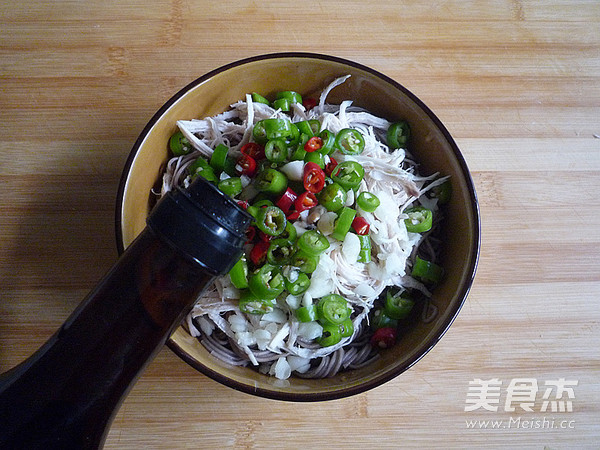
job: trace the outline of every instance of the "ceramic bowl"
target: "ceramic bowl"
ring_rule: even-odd
[[[260,374],[251,368],[227,366],[209,354],[203,346],[182,327],[178,328],[169,341],[170,348],[193,367],[217,381],[244,392],[269,398],[294,401],[313,401],[334,399],[364,392],[392,379],[408,369],[423,357],[442,337],[457,315],[473,282],[480,247],[480,227],[478,205],[473,183],[466,164],[455,142],[441,122],[423,102],[397,82],[374,70],[357,63],[330,56],[300,53],[280,53],[249,58],[221,67],[195,80],[175,94],[153,117],[137,139],[125,166],[118,194],[116,217],[116,229],[119,252],[123,251],[143,229],[150,206],[150,191],[161,175],[161,170],[168,157],[167,144],[169,138],[176,130],[176,120],[202,118],[220,113],[252,91],[269,95],[281,90],[294,90],[304,94],[318,92],[336,77],[351,74],[351,78],[331,92],[327,102],[334,103],[348,99],[372,112],[391,121],[405,119],[412,125],[411,152],[420,164],[420,173],[427,174],[437,172],[451,176],[453,193],[446,211],[441,262],[446,270],[444,281],[434,290],[433,300],[440,310],[434,322],[417,324],[391,349],[384,351],[379,360],[361,369],[343,372],[331,378],[315,380],[296,378],[281,380]]]

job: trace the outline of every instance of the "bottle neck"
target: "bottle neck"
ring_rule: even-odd
[[[120,403],[143,369],[160,349],[205,288],[214,282],[215,277],[196,262],[182,255],[161,240],[147,227],[125,252],[112,269],[89,294],[59,330],[48,342],[26,361],[0,377],[0,447],[5,448],[14,444],[19,447],[36,448],[96,448],[102,445],[110,423]]]

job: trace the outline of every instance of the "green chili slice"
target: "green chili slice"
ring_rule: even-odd
[[[297,244],[298,248],[307,254],[315,256],[319,255],[329,248],[330,244],[326,236],[315,230],[308,230],[301,235],[298,239]]]
[[[280,118],[271,118],[269,119],[265,119],[261,121],[264,127],[267,139],[275,139],[289,137],[292,133],[292,124],[289,120]]]
[[[265,144],[268,140],[264,122],[264,120],[261,120],[256,123],[253,128],[253,137],[255,142],[259,144]]]
[[[298,93],[294,91],[281,91],[276,93],[276,98],[279,99],[286,99],[291,103],[302,103],[302,96]]]
[[[284,139],[288,147],[292,148],[298,144],[300,140],[300,133],[297,126],[293,123],[290,123],[290,134]]]
[[[318,343],[323,347],[333,346],[341,341],[341,334],[339,324],[328,323],[323,325],[323,331],[322,336],[318,339]]]
[[[270,103],[268,99],[267,99],[263,96],[255,92],[254,91],[251,95],[252,97],[252,101],[256,103],[260,103],[269,105]]]
[[[284,140],[280,139],[273,139],[268,141],[265,147],[265,155],[268,160],[272,162],[279,163],[283,162],[287,159],[288,153],[287,146]]]
[[[382,328],[386,328],[388,327],[396,329],[398,326],[398,320],[393,319],[386,315],[383,309],[378,309],[374,311],[373,316],[372,325],[375,330]]]
[[[352,320],[349,318],[345,320],[340,324],[339,325],[340,333],[342,338],[350,337],[353,335],[354,331],[354,326]]]
[[[264,264],[257,272],[250,276],[248,282],[250,290],[257,298],[264,299],[275,299],[284,289],[284,279],[275,266],[268,264]]]
[[[279,98],[273,101],[273,108],[278,109],[282,110],[280,111],[286,112],[290,111],[290,107],[291,103],[289,99],[285,98]]]
[[[213,169],[206,160],[202,157],[201,157],[188,166],[188,170],[194,180],[197,176],[201,176],[210,182],[217,183],[218,179]]]
[[[350,128],[346,128],[341,130],[337,135],[335,141],[335,147],[339,149],[343,154],[350,155],[355,155],[360,154],[364,150],[365,142],[363,137],[361,133],[357,130]]]
[[[303,272],[295,272],[297,276],[294,281],[292,281],[284,276],[285,288],[290,294],[295,295],[299,295],[306,291],[310,286],[311,282],[307,274]],[[311,320],[316,320],[315,318]]]
[[[291,156],[290,160],[293,161],[299,160],[303,161],[307,153],[305,149],[304,151],[303,145],[298,145],[298,146]]]
[[[232,283],[236,288],[241,289],[248,288],[248,267],[246,259],[243,255],[236,263],[229,272],[230,278]]]
[[[246,210],[255,220],[259,211],[259,207],[257,207],[253,205],[249,205]]]
[[[217,186],[223,193],[232,197],[236,196],[242,192],[242,185],[241,178],[237,177],[231,177],[223,180],[219,182]]]
[[[380,204],[379,198],[373,194],[369,192],[361,192],[357,199],[357,204],[359,208],[366,212],[374,212]]]
[[[274,206],[274,204],[271,200],[264,198],[260,199],[256,199],[258,200],[252,205],[258,208],[260,208],[270,206]]]
[[[405,319],[409,314],[413,308],[415,301],[411,298],[407,292],[397,293],[394,295],[389,290],[386,294],[385,306],[383,312],[392,319],[398,320]]]
[[[231,157],[227,157],[225,162],[223,171],[230,176],[235,176],[237,173],[235,168],[237,164],[237,163],[236,159]]]
[[[386,136],[387,143],[390,148],[394,149],[403,148],[407,145],[411,132],[409,124],[405,121],[401,121],[393,124],[389,127]]]
[[[322,146],[319,150],[320,153],[324,155],[328,155],[332,153],[334,149],[335,143],[335,135],[325,128],[319,135],[323,142]]]
[[[193,162],[188,166],[188,172],[192,175],[199,171],[200,170],[206,168],[210,168],[210,166],[207,160],[203,157],[199,157]]]
[[[441,184],[436,186],[431,189],[431,198],[438,198],[438,204],[441,205],[448,203],[451,197],[452,191],[452,186],[450,180],[446,180]]]
[[[359,255],[357,261],[364,263],[369,263],[371,260],[371,251],[372,247],[371,244],[371,240],[370,233],[366,235],[357,235],[359,239],[360,244],[360,248]]]
[[[364,176],[364,168],[357,161],[344,161],[336,166],[333,171],[331,176],[333,180],[347,190],[358,187]]]
[[[330,294],[321,298],[317,305],[317,311],[319,320],[323,323],[341,324],[345,320],[350,317],[352,310],[347,301],[341,296],[337,294]]]
[[[295,122],[295,123],[298,128],[300,133],[303,134],[307,135],[309,137],[315,136],[308,120],[303,120],[305,121]]]
[[[310,137],[316,136],[320,128],[320,124],[319,120],[314,119],[308,120],[297,122],[295,123],[299,129],[300,133],[304,133]]]
[[[308,152],[304,149],[304,146],[310,137],[306,134],[302,132],[299,136],[298,142],[296,147],[290,158],[291,161],[298,160],[304,160],[305,157]]]
[[[266,234],[270,236],[278,236],[284,231],[287,224],[287,220],[284,212],[279,208],[275,206],[269,206],[265,207],[261,207],[257,213],[256,222],[257,227]]]
[[[286,190],[288,181],[286,176],[281,172],[272,168],[268,168],[259,173],[259,174],[255,179],[255,186],[259,191],[270,194],[276,195],[280,195]]]
[[[329,211],[336,212],[343,208],[346,202],[347,198],[347,193],[338,183],[334,182],[325,186],[318,195],[319,203],[323,206]]]
[[[225,144],[219,144],[214,150],[211,156],[209,164],[214,170],[218,172],[222,172],[225,168],[228,153],[229,149]]]
[[[274,239],[270,241],[268,250],[267,251],[267,261],[271,264],[280,266],[286,264],[290,261],[292,256],[294,252],[294,246],[292,242],[286,239]]]
[[[404,220],[408,232],[416,233],[420,233],[428,231],[431,229],[433,220],[433,215],[432,211],[426,208],[420,206],[416,206],[408,209],[404,211],[409,217]]]
[[[256,174],[261,174],[259,173],[263,172],[268,169],[276,169],[278,168],[278,164],[270,161],[265,157],[265,158],[258,162],[257,165],[257,169]]]
[[[319,258],[318,256],[311,255],[307,254],[301,250],[298,250],[293,256],[290,265],[295,267],[302,272],[306,273],[310,273],[314,272],[317,266]]]
[[[284,239],[286,239],[292,242],[295,242],[297,237],[297,231],[294,225],[289,221],[288,220],[286,226],[284,230],[279,236],[279,238]]]
[[[295,312],[296,316],[300,322],[311,322],[317,320],[317,313],[315,305],[311,305],[307,307],[299,307]]]
[[[430,261],[424,260],[417,256],[414,263],[412,270],[412,276],[418,279],[427,284],[435,284],[439,282],[442,278],[444,273],[444,269],[440,266]]]
[[[265,314],[273,311],[274,305],[271,299],[260,298],[254,295],[251,291],[247,290],[241,293],[238,306],[241,311],[248,314]]]
[[[346,235],[350,229],[353,221],[356,214],[355,210],[347,207],[343,207],[337,218],[335,222],[334,229],[333,233],[330,235],[334,238],[343,241]]]
[[[306,152],[304,159],[305,162],[312,162],[318,165],[323,169],[325,168],[324,158],[323,154],[317,151],[313,151],[315,152]]]
[[[185,137],[181,131],[177,131],[170,137],[169,142],[169,147],[174,156],[180,156],[188,154],[192,152],[193,148],[189,140]]]

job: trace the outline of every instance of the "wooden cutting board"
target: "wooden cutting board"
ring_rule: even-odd
[[[31,354],[54,332],[115,259],[114,203],[121,170],[135,139],[151,116],[173,93],[197,77],[224,64],[255,54],[285,51],[319,52],[351,59],[383,72],[419,96],[439,117],[458,142],[471,169],[478,192],[482,217],[482,252],[476,281],[460,316],[440,343],[416,366],[398,378],[363,395],[327,403],[295,404],[260,399],[226,388],[191,369],[166,348],[148,368],[118,412],[105,446],[111,449],[168,448],[315,448],[325,446],[353,448],[480,448],[484,446],[519,448],[597,448],[600,444],[600,359],[599,344],[600,246],[600,2],[593,0],[528,1],[524,0],[415,2],[411,1],[223,2],[173,0],[4,2],[0,4],[0,369],[4,372]]]

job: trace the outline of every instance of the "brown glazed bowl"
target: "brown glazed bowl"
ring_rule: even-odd
[[[364,368],[340,373],[331,378],[315,380],[292,378],[283,381],[259,373],[251,368],[227,366],[209,354],[196,338],[192,337],[180,326],[169,341],[170,348],[193,367],[217,381],[244,392],[268,398],[292,401],[315,401],[335,399],[364,392],[396,377],[418,361],[437,343],[456,317],[472,284],[478,259],[480,242],[480,218],[474,186],[466,164],[455,142],[438,118],[414,95],[395,81],[363,65],[336,57],[302,53],[279,53],[248,58],[219,68],[197,79],[178,92],[155,114],[136,141],[124,169],[117,199],[116,230],[119,252],[123,251],[143,229],[150,205],[150,191],[161,174],[161,169],[168,157],[167,144],[169,138],[176,130],[176,120],[202,118],[220,113],[251,91],[269,95],[281,90],[294,90],[303,94],[319,92],[336,77],[351,74],[351,78],[331,92],[327,102],[336,103],[349,99],[373,113],[392,121],[403,119],[410,123],[412,131],[411,153],[421,163],[420,172],[427,175],[436,172],[451,176],[453,192],[445,220],[444,246],[440,261],[446,270],[444,281],[435,289],[433,299],[439,309],[438,318],[429,324],[420,323],[413,328],[391,349],[384,351],[379,360]]]

